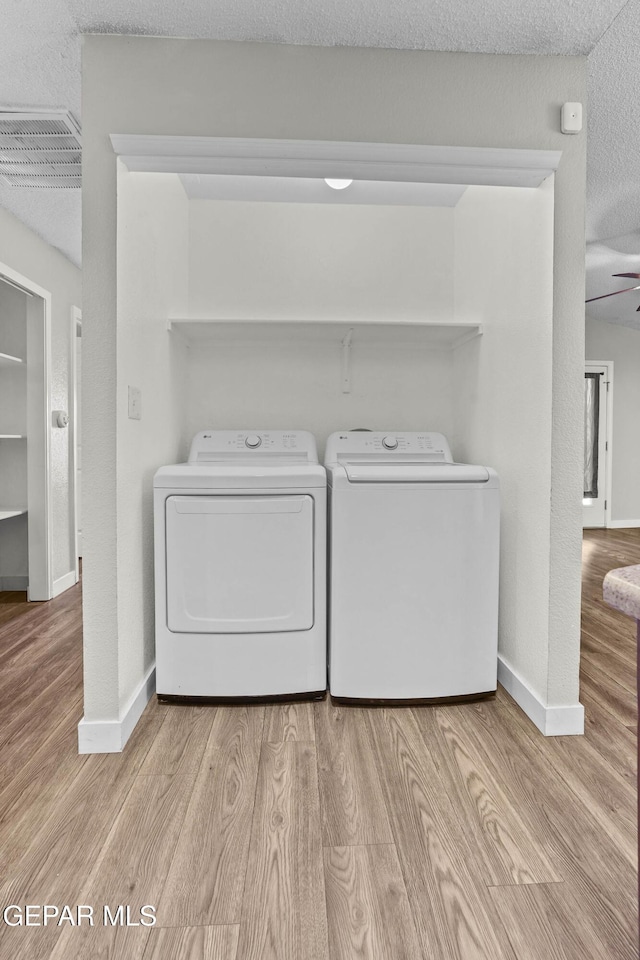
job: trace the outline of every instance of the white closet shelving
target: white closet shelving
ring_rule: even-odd
[[[26,371],[26,363],[24,359],[9,353],[0,352],[0,373],[15,370],[21,370]],[[22,516],[27,514],[27,508],[0,504],[0,521]],[[7,440],[22,440],[27,439],[23,433],[0,433],[0,441]],[[3,499],[19,500],[18,490],[12,491],[3,488]],[[24,456],[24,453],[16,454],[11,452],[10,456]],[[24,400],[26,403],[26,391]],[[11,481],[9,485],[15,485]],[[10,420],[14,419],[11,415]]]
[[[0,509],[0,521],[12,518],[13,517],[24,515],[28,512],[23,508],[13,510],[5,509]]]
[[[24,362],[21,358],[10,355],[11,354],[0,353],[0,368],[5,367],[10,367],[16,364],[24,364]]]

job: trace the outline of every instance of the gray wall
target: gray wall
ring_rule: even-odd
[[[549,704],[576,702],[578,681],[580,576],[584,254],[585,137],[559,134],[559,110],[563,101],[585,101],[585,62],[583,58],[473,55],[104,36],[85,37],[83,73],[83,256],[86,297],[83,354],[85,384],[92,384],[92,396],[85,390],[85,597],[86,717],[112,719],[118,710],[116,406],[122,403],[116,376],[116,161],[108,140],[109,133],[255,137],[510,147],[563,150],[563,157],[556,177],[555,212],[553,371],[553,440],[550,493],[552,506],[549,587],[549,629],[536,641],[548,650],[549,673],[542,695]]]

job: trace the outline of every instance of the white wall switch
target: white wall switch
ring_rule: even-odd
[[[141,390],[136,387],[128,386],[128,416],[130,419],[141,420]]]
[[[574,134],[579,133],[582,129],[582,104],[578,102],[568,102],[563,104],[561,111],[561,132],[564,134]]]

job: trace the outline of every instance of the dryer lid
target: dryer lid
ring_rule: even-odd
[[[350,483],[356,483],[486,483],[490,477],[489,471],[484,466],[438,462],[390,460],[372,461],[343,460],[342,465]]]

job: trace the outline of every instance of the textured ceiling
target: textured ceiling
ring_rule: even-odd
[[[614,279],[611,274],[623,272],[640,272],[640,61],[636,42],[640,36],[640,2],[630,0],[589,57],[589,79],[590,101],[588,130],[587,222],[587,297],[596,296],[632,286],[634,280]],[[640,290],[586,305],[589,316],[640,328],[640,315],[635,310],[640,304]]]
[[[316,44],[498,53],[590,54],[588,209],[588,239],[594,243],[587,256],[590,295],[616,289],[610,276],[640,259],[640,176],[637,158],[640,154],[640,124],[636,120],[640,75],[635,40],[640,34],[640,4],[635,0],[497,0],[363,0],[195,0],[180,5],[169,0],[15,0],[0,0],[0,107],[16,109],[23,107],[66,108],[80,118],[80,34],[99,32]],[[80,260],[80,191],[32,190],[0,186],[0,203],[77,264]],[[592,315],[621,322],[635,322],[635,299],[627,308],[624,296],[611,298]]]

